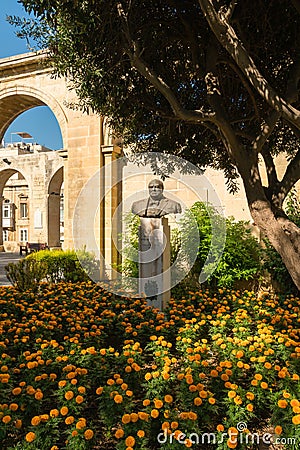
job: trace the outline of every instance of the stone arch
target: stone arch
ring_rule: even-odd
[[[39,106],[47,106],[50,108],[57,120],[62,134],[63,146],[64,146],[67,140],[67,133],[68,119],[62,107],[55,97],[44,91],[35,87],[18,84],[18,85],[0,90],[0,140],[2,140],[6,130],[13,121],[22,113],[32,108]]]
[[[61,195],[61,189],[64,179],[63,166],[55,172],[50,180],[48,188],[48,247],[60,247],[61,244],[60,239],[60,217]]]

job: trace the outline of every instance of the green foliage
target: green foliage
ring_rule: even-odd
[[[22,259],[16,263],[9,263],[5,268],[7,277],[14,287],[21,292],[25,291],[29,289],[33,290],[34,292],[37,291],[40,283],[46,276],[47,269],[46,265],[42,262],[31,259]]]
[[[48,281],[56,283],[62,280],[72,282],[86,281],[91,277],[94,279],[98,269],[98,265],[94,255],[84,249],[79,251],[69,250],[64,251],[60,250],[44,250],[30,254],[26,258],[26,260],[33,261],[43,264],[46,268],[46,278]]]
[[[285,265],[280,256],[266,237],[263,241],[264,242],[263,257],[263,269],[267,271],[270,275],[272,281],[276,283],[276,288],[288,293],[297,292],[297,289]],[[296,189],[294,187],[287,196],[285,208],[287,216],[291,220],[299,227],[300,225],[300,203],[298,198]]]
[[[226,237],[225,246],[219,262],[215,270],[206,283],[210,287],[233,287],[238,281],[247,280],[257,280],[260,274],[260,246],[257,240],[252,233],[248,222],[242,221],[235,221],[234,218],[226,218]],[[217,254],[221,245],[220,236],[218,240],[218,230],[221,226],[222,218],[212,207],[201,202],[197,202],[192,206],[191,211],[197,222],[200,240],[196,262],[189,277],[188,282],[192,279],[196,281],[205,263],[208,253],[213,241],[212,255]],[[217,235],[212,242],[212,215],[216,226],[213,232]]]

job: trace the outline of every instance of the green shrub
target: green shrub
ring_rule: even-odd
[[[40,282],[46,277],[47,268],[45,264],[37,261],[33,259],[22,259],[16,263],[10,263],[5,267],[6,275],[8,279],[16,289],[22,292],[30,289],[36,292],[38,289]]]
[[[46,280],[55,283],[62,280],[70,282],[76,282],[87,281],[90,277],[94,280],[97,275],[97,270],[99,266],[93,254],[84,249],[76,252],[75,250],[68,250],[64,251],[60,250],[44,250],[30,254],[26,258],[26,260],[34,261],[45,264],[46,270]]]

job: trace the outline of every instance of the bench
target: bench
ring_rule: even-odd
[[[49,248],[46,243],[31,243],[27,242],[25,245],[21,245],[20,243],[20,256],[22,256],[23,252],[27,255],[30,253],[35,252],[40,250],[44,250]]]

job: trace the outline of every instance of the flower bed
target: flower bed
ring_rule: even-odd
[[[226,291],[220,290],[213,296],[206,292],[191,292],[179,300],[172,300],[165,314],[146,306],[144,300],[118,297],[91,283],[72,284],[63,283],[53,286],[43,285],[39,294],[28,291],[21,294],[11,288],[0,288],[1,347],[0,384],[0,449],[79,450],[83,449],[126,450],[179,449],[189,447],[200,449],[256,448],[259,439],[266,439],[266,428],[272,440],[285,444],[285,448],[299,448],[300,399],[299,375],[300,371],[299,314],[299,299],[292,297],[284,299],[267,294],[257,297],[252,292]]]

